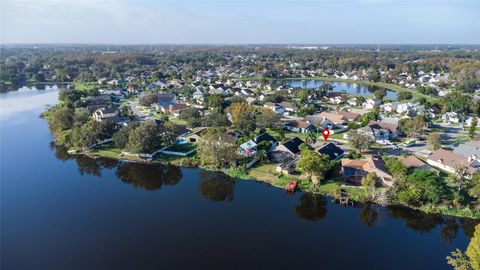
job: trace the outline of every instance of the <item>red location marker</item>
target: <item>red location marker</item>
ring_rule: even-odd
[[[327,128],[325,128],[322,132],[322,134],[324,138],[325,141],[327,141],[330,134],[330,130]]]

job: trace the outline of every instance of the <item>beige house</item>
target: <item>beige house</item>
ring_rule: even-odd
[[[118,110],[115,108],[107,108],[103,107],[95,110],[93,114],[93,117],[97,122],[108,121],[116,119],[116,118],[118,114]]]
[[[393,186],[393,177],[389,174],[387,172],[382,161],[371,156],[368,156],[364,159],[357,159],[359,160],[345,158],[341,160],[343,177],[345,182],[356,185],[361,185],[361,180],[369,173],[374,172],[378,178],[379,178],[383,185],[388,186]]]

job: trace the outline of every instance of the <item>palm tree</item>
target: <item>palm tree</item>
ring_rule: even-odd
[[[306,136],[305,141],[307,144],[311,145],[315,144],[315,143],[317,139],[317,137],[315,133],[310,131],[309,131]]]
[[[260,150],[259,149],[256,153],[256,157],[257,157],[259,161],[263,162],[267,160],[268,160],[268,154],[266,150],[264,149]]]

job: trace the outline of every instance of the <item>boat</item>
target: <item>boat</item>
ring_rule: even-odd
[[[285,185],[285,189],[287,192],[291,192],[291,193],[295,192],[296,188],[297,188],[298,182],[297,180],[293,180],[289,182]]]

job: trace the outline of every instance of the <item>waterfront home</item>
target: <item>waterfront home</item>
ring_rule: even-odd
[[[257,99],[253,97],[248,97],[244,100],[249,104],[252,105],[259,105],[260,103],[261,102]]]
[[[303,121],[295,120],[289,122],[284,125],[285,129],[286,129],[293,132],[302,133],[306,133],[309,131],[315,131],[316,129],[314,125],[306,121]]]
[[[296,156],[299,156],[300,152],[300,148],[299,148],[301,144],[305,143],[303,140],[297,137],[294,137],[276,146],[271,152],[272,160],[273,161],[277,163],[283,162]]]
[[[415,156],[411,155],[412,156],[404,157],[398,157],[398,159],[404,166],[408,171],[410,173],[411,173],[416,170],[428,170],[435,171],[438,175],[439,171],[435,169],[430,165],[421,160]]]
[[[383,111],[388,112],[386,113],[391,112],[396,112],[398,107],[401,103],[397,101],[393,101],[395,102],[389,102],[383,105],[382,106]]]
[[[344,156],[345,152],[340,148],[333,143],[329,142],[330,143],[325,143],[319,147],[315,149],[316,152],[320,154],[323,154],[328,156],[330,160],[338,160],[342,158]]]
[[[118,109],[116,108],[107,108],[103,107],[95,110],[93,114],[93,118],[98,122],[109,121],[114,121],[118,115]]]
[[[373,140],[379,141],[395,139],[402,135],[402,132],[398,125],[398,124],[387,123],[382,121],[370,121],[366,126],[359,129],[357,130],[365,134],[367,134],[371,136]]]
[[[271,148],[267,149],[269,151],[277,146],[277,140],[267,133],[262,133],[254,138],[240,145],[241,153],[243,155],[249,157],[247,156],[252,156],[256,153],[257,149],[257,147],[260,143],[265,141],[269,143]]]
[[[361,185],[361,180],[365,177],[371,172],[375,173],[377,177],[382,184],[386,186],[393,186],[393,178],[387,171],[383,163],[380,159],[374,158],[372,156],[368,156],[364,159],[351,159],[343,158],[341,161],[341,171],[345,182],[349,184],[357,185]]]
[[[351,98],[347,100],[347,104],[353,107],[356,107],[357,105],[358,99],[356,97],[352,97],[354,98]]]
[[[294,172],[297,164],[300,159],[300,148],[299,150],[300,145],[304,143],[304,141],[297,137],[295,137],[279,145],[273,149],[270,155],[273,162],[277,163],[276,171],[285,174],[289,174]]]
[[[465,176],[470,177],[474,173],[480,169],[480,163],[475,157],[471,156],[465,156],[443,149],[439,149],[430,155],[427,159],[427,163],[435,167],[451,173],[457,173],[457,169],[465,167],[466,169]]]

